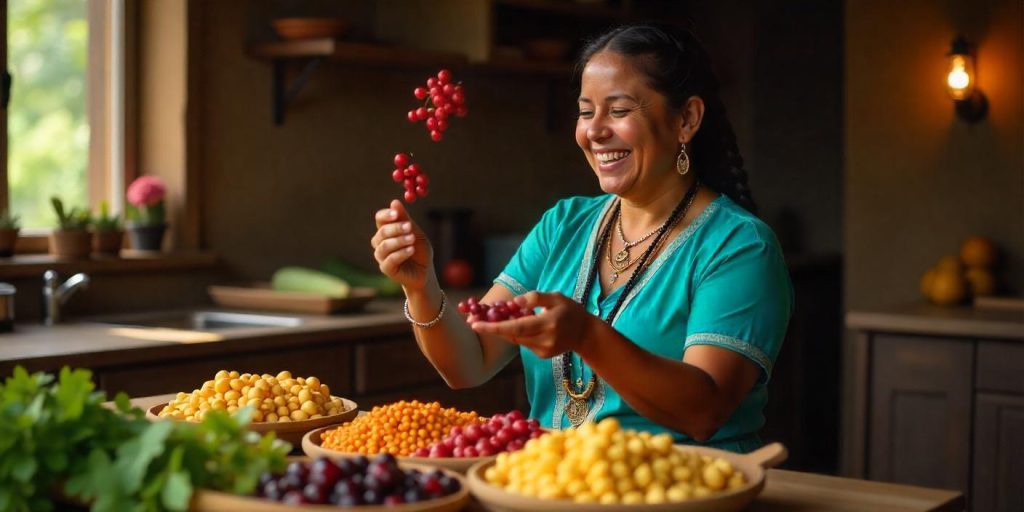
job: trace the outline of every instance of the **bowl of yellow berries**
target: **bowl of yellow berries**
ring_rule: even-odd
[[[523,450],[498,455],[494,460],[477,463],[466,473],[471,491],[488,508],[511,511],[605,511],[611,508],[642,512],[668,511],[721,512],[743,510],[764,487],[765,469],[783,462],[787,455],[784,445],[774,443],[745,455],[704,447],[674,445],[671,436],[621,429],[615,418],[607,418],[598,423],[586,423],[577,429],[549,432],[527,443]]]
[[[245,407],[253,408],[249,429],[258,433],[275,432],[278,438],[297,446],[306,432],[328,425],[345,422],[357,416],[358,408],[356,402],[331,395],[329,387],[314,376],[304,377],[294,377],[287,370],[274,375],[221,370],[215,376],[190,393],[179,392],[169,403],[153,406],[146,412],[149,419],[169,419],[183,421],[201,421],[209,410],[224,410],[231,413]]]
[[[336,460],[360,455],[371,456],[382,453],[395,455],[400,462],[435,466],[462,473],[478,462],[492,460],[498,453],[521,449],[529,439],[543,433],[536,421],[526,419],[518,410],[485,418],[474,412],[442,407],[438,402],[402,401],[372,408],[365,414],[346,424],[325,427],[308,432],[302,439],[302,447],[305,454],[311,457],[328,457]]]

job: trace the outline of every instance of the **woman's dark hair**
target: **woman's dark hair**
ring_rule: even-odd
[[[579,87],[584,67],[594,55],[605,50],[635,58],[636,66],[648,77],[648,85],[665,97],[670,108],[682,109],[687,99],[693,96],[700,96],[706,106],[701,126],[690,145],[690,156],[694,167],[703,181],[717,192],[725,194],[749,211],[756,212],[756,206],[753,200],[734,133],[719,95],[719,83],[713,72],[708,54],[694,34],[683,30],[678,38],[653,25],[629,25],[613,29],[588,42],[579,57],[574,74],[575,84]]]

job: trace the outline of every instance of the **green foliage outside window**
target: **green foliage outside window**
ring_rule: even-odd
[[[73,204],[88,204],[87,174],[89,129],[86,113],[86,75],[88,31],[85,0],[8,0],[8,67],[14,79],[8,113],[8,181],[10,189],[10,211],[20,216],[24,227],[49,227],[57,223],[49,198],[57,194]]]

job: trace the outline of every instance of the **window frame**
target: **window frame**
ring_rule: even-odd
[[[122,0],[87,0],[86,13],[89,28],[86,75],[87,87],[86,97],[87,119],[90,129],[89,154],[86,174],[89,206],[94,211],[104,199],[111,204],[111,211],[123,212],[125,184],[133,177],[129,157],[134,154],[135,127],[135,25],[133,21],[137,11],[133,2]],[[10,203],[10,189],[8,181],[8,111],[5,105],[0,112],[0,177],[0,208],[7,209]],[[16,254],[47,253],[50,228],[23,228],[16,243]],[[0,69],[7,71],[7,30],[8,0],[0,0]],[[120,76],[119,84],[115,87],[112,78]]]

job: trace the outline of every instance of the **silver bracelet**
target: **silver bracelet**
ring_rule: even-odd
[[[406,319],[415,326],[421,328],[429,328],[434,326],[440,322],[446,310],[447,301],[445,293],[440,289],[441,299],[441,304],[439,313],[435,318],[425,323],[418,322],[412,318],[409,308],[409,301],[407,298],[404,303],[403,309]]]

